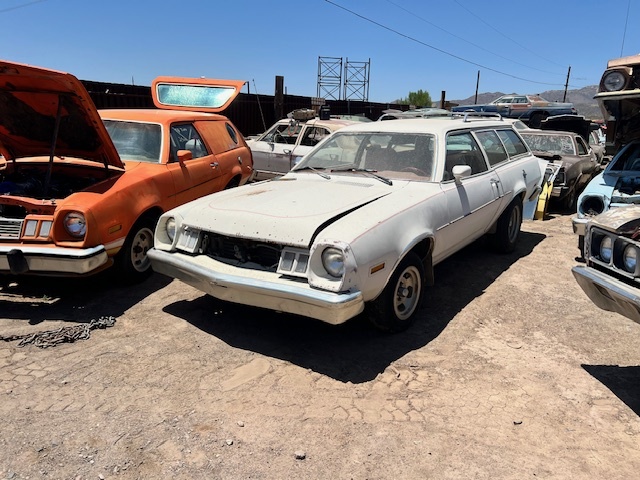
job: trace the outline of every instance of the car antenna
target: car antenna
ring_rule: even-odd
[[[255,79],[252,79],[256,93],[257,102],[261,117],[263,125],[263,131],[267,131],[267,127],[265,121],[258,94],[257,89],[255,82]]]

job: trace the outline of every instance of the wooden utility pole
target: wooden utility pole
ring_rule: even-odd
[[[474,104],[477,104],[478,90],[479,88],[480,72],[478,69],[477,76],[476,86],[475,93]]]
[[[569,81],[571,69],[571,68],[569,65],[565,86],[563,100],[563,102],[566,102],[567,92]]]
[[[275,79],[274,109],[276,121],[277,120],[284,118],[284,76],[276,76]]]

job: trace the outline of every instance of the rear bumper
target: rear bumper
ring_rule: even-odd
[[[88,274],[100,269],[108,264],[109,260],[105,249],[102,245],[95,247],[83,249],[56,247],[48,247],[21,245],[0,245],[0,273],[17,275],[28,274],[71,276]]]
[[[640,289],[632,287],[606,274],[592,268],[584,266],[577,266],[572,268],[572,272],[578,284],[596,306],[604,310],[615,312],[620,314],[632,320],[637,323],[640,323]]]
[[[278,274],[270,272],[250,270],[232,266],[203,255],[194,257],[177,252],[168,252],[155,249],[147,251],[154,271],[179,280],[214,297],[227,301],[310,317],[331,324],[340,324],[362,312],[365,306],[361,292],[349,293],[334,293],[311,288],[307,283],[284,278]]]

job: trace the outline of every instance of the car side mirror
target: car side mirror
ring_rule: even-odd
[[[177,153],[178,162],[182,165],[183,165],[185,161],[191,160],[193,157],[193,153],[189,150],[178,150]]]
[[[454,177],[456,184],[460,184],[462,179],[471,176],[471,167],[467,165],[455,165],[452,169],[452,173]]]

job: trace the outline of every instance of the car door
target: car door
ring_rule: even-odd
[[[577,148],[576,150],[580,158],[580,167],[581,175],[578,181],[577,189],[586,184],[593,176],[596,172],[598,164],[596,154],[586,143],[582,137],[576,135],[575,139]]]
[[[447,151],[441,188],[446,199],[446,205],[449,222],[443,229],[440,235],[443,241],[441,254],[445,257],[485,234],[496,218],[503,193],[499,178],[494,170],[489,170],[486,159],[471,132],[464,132],[448,135],[446,143]],[[452,168],[458,165],[466,165],[471,167],[471,175],[458,181],[453,178]]]
[[[176,193],[176,199],[178,204],[184,203],[221,189],[222,170],[216,156],[211,152],[203,140],[200,134],[192,123],[171,124],[170,131],[171,153],[172,158],[168,166],[172,176]],[[192,158],[180,162],[176,154],[181,150],[190,150]]]

